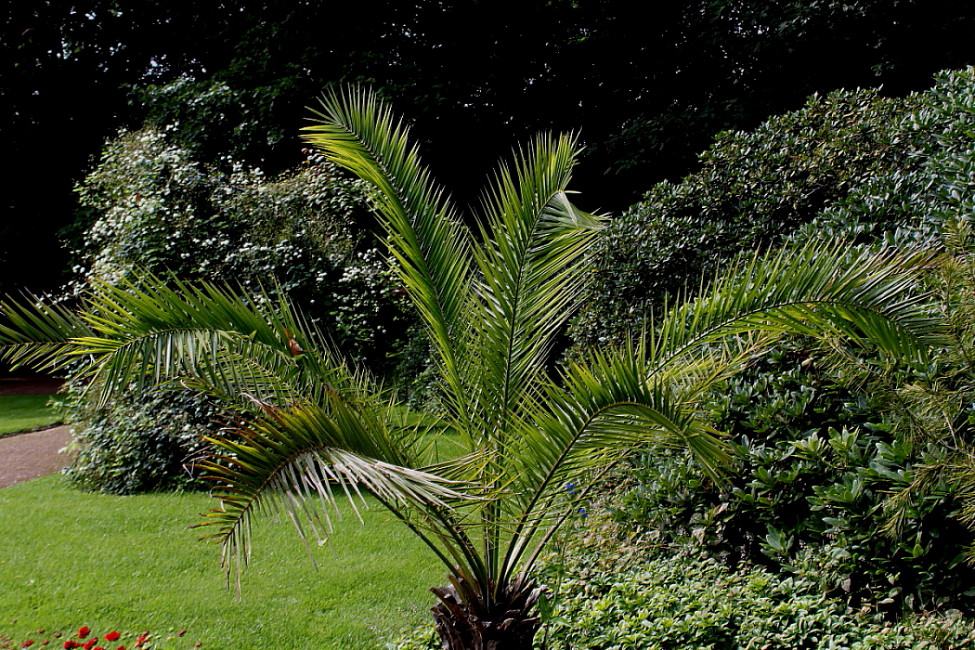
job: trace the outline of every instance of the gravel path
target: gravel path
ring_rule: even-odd
[[[9,486],[48,474],[58,472],[68,464],[70,458],[60,451],[71,442],[70,427],[61,426],[45,430],[22,434],[17,434],[0,437],[0,488]]]
[[[41,476],[57,472],[66,466],[70,460],[67,454],[61,452],[71,441],[69,427],[61,426],[54,428],[28,433],[0,436],[0,488],[23,482]],[[0,382],[0,395],[49,394],[56,393],[62,381],[43,378],[15,379],[2,378]]]

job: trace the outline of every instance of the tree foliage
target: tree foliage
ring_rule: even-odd
[[[881,173],[915,167],[919,162],[910,159],[913,149],[899,126],[913,101],[882,98],[876,91],[836,92],[823,97],[813,96],[802,110],[771,118],[752,132],[722,132],[700,157],[701,169],[678,183],[662,182],[612,222],[598,244],[599,249],[592,273],[590,297],[572,332],[579,345],[593,345],[608,339],[618,340],[647,326],[652,311],[678,299],[737,255],[757,248],[773,248],[792,232]],[[856,233],[836,233],[854,239]]]
[[[191,9],[153,0],[132,5],[113,0],[86,0],[69,4],[48,1],[4,3],[0,101],[9,110],[1,131],[10,156],[20,162],[9,172],[4,241],[18,241],[0,259],[8,288],[18,283],[17,262],[56,252],[53,230],[68,223],[75,206],[69,191],[105,139],[122,126],[136,131],[146,119],[156,128],[178,123],[181,140],[204,163],[227,153],[272,175],[298,162],[300,155],[290,136],[305,117],[301,109],[329,82],[370,81],[417,117],[417,132],[463,203],[475,203],[479,175],[504,153],[496,143],[543,128],[583,129],[588,162],[577,183],[589,205],[620,210],[654,181],[681,176],[695,164],[693,157],[719,129],[751,127],[769,114],[794,107],[812,92],[881,84],[894,95],[924,86],[934,70],[968,63],[967,39],[975,17],[965,0],[821,2],[686,1],[656,8],[650,21],[634,4],[615,0],[504,2],[397,2],[389,0],[325,5],[313,2],[246,1],[229,10],[221,5],[196,5]],[[438,163],[452,158],[452,148],[438,144],[470,134],[467,166],[478,174]],[[60,271],[52,271],[43,284],[51,287]],[[327,38],[309,25],[328,26]]]
[[[368,201],[363,184],[347,178],[319,155],[309,154],[298,169],[272,177],[227,157],[215,163],[203,163],[171,132],[148,127],[123,134],[108,142],[98,165],[77,188],[89,219],[76,238],[74,275],[68,297],[81,295],[94,283],[126,284],[148,272],[186,281],[232,279],[238,286],[275,299],[279,294],[291,296],[329,335],[335,345],[383,377],[406,376],[400,364],[421,362],[400,353],[412,322],[393,278],[371,239]],[[81,385],[73,381],[67,414],[79,449],[68,475],[83,487],[112,492],[130,492],[189,482],[196,474],[183,466],[206,447],[198,438],[216,416],[216,408],[206,400],[185,391],[130,391],[110,404],[91,403]]]
[[[330,331],[335,344],[379,372],[388,369],[388,358],[409,322],[398,303],[393,280],[375,250],[365,186],[342,175],[335,166],[310,152],[299,168],[271,177],[228,156],[216,163],[202,163],[169,132],[149,127],[125,133],[108,142],[98,165],[78,187],[81,204],[88,212],[88,223],[75,241],[72,293],[81,293],[87,283],[130,281],[144,273],[173,276],[186,281],[230,279],[246,289],[290,296]]]
[[[933,88],[899,100],[882,97],[876,90],[840,91],[810,98],[804,109],[771,118],[755,130],[719,133],[710,148],[700,155],[701,169],[676,183],[662,182],[611,223],[601,240],[593,269],[590,299],[572,331],[577,344],[586,346],[635,334],[647,325],[651,312],[693,291],[704,278],[741,253],[786,243],[797,246],[816,238],[835,238],[863,245],[886,237],[889,243],[906,247],[939,237],[940,224],[953,216],[970,214],[972,149],[971,141],[973,69],[940,73]]]

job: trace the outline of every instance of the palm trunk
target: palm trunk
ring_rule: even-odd
[[[506,587],[498,600],[490,604],[485,602],[480,590],[461,579],[453,580],[450,586],[431,589],[440,601],[432,610],[443,650],[531,650],[534,638],[540,626],[540,620],[534,608],[543,589],[532,580],[521,576]]]

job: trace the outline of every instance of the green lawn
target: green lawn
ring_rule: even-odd
[[[57,410],[51,406],[51,402],[59,397],[48,395],[6,395],[0,397],[0,436],[7,434],[44,428],[60,424],[61,417]]]
[[[118,629],[129,648],[135,634],[148,630],[159,636],[186,628],[188,634],[172,648],[188,648],[199,642],[208,649],[335,649],[382,648],[384,639],[428,619],[433,599],[427,588],[441,583],[445,572],[407,530],[375,505],[363,513],[366,526],[347,514],[330,543],[313,550],[319,567],[315,570],[289,523],[279,522],[256,527],[253,562],[243,576],[241,598],[226,588],[217,546],[198,541],[202,531],[185,528],[216,502],[202,494],[158,494],[121,497],[81,493],[64,485],[60,477],[50,476],[0,490],[0,633],[18,643],[31,637],[41,643],[37,630],[70,632],[85,624],[97,632]]]

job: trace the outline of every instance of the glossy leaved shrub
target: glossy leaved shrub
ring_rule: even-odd
[[[569,649],[725,648],[760,649],[832,648],[904,650],[926,647],[961,647],[975,640],[972,623],[955,612],[916,616],[891,625],[869,608],[855,609],[821,591],[815,577],[814,561],[788,577],[754,566],[732,569],[713,559],[645,553],[624,555],[601,546],[593,555],[585,554],[558,566],[552,604],[545,630],[548,650]]]
[[[789,339],[745,373],[730,380],[711,402],[713,420],[733,441],[739,462],[726,485],[714,485],[683,458],[658,454],[637,460],[627,486],[617,489],[616,516],[630,527],[646,526],[663,545],[689,546],[734,568],[761,566],[780,576],[800,575],[813,557],[815,583],[822,594],[894,619],[906,612],[950,608],[974,610],[973,569],[964,561],[973,541],[971,458],[973,415],[971,348],[971,238],[929,277],[933,309],[942,312],[954,336],[924,364],[881,357],[867,350],[826,351]],[[876,136],[876,152],[839,127],[839,141],[828,131],[807,131],[811,157],[842,143],[843,155],[818,158],[826,166],[848,160],[851,170],[819,169],[807,179],[846,179],[833,185],[788,181],[796,163],[768,143],[799,142],[794,132],[777,140],[763,129],[815,117],[813,108],[851,95],[841,93],[813,101],[802,111],[772,120],[752,134],[727,134],[703,159],[705,168],[679,185],[659,186],[608,231],[594,286],[596,297],[579,323],[578,344],[587,345],[652,328],[652,308],[679,293],[681,282],[695,287],[701,270],[757,245],[794,245],[824,237],[864,245],[943,245],[945,232],[975,216],[975,69],[939,74],[933,89],[887,105],[886,124],[870,102],[857,105],[863,116],[832,114],[838,124],[858,124]],[[747,202],[755,211],[739,217],[703,205],[731,201],[733,187],[744,199],[759,189],[750,171],[760,168],[767,162],[765,197]],[[681,220],[670,216],[701,199]],[[791,202],[795,213],[774,215]],[[723,168],[713,165],[717,160],[738,161]],[[856,141],[866,147],[853,156]]]
[[[839,91],[823,96],[813,96],[802,109],[770,119],[753,132],[723,132],[700,158],[700,170],[677,183],[663,182],[653,187],[641,201],[613,220],[599,242],[599,253],[593,267],[590,299],[575,322],[572,334],[577,344],[585,346],[618,339],[647,325],[651,312],[668,300],[673,301],[742,252],[774,246],[787,235],[882,170],[914,164],[910,157],[912,147],[903,142],[899,124],[916,100],[884,98],[875,89],[852,92]]]
[[[938,238],[943,222],[959,218],[970,218],[975,212],[975,140],[971,137],[975,124],[975,67],[945,72],[936,76],[934,87],[911,98],[912,108],[897,125],[899,146],[907,148],[909,158],[904,165],[884,166],[809,223],[788,238],[797,243],[819,237],[840,238],[849,241],[868,242],[882,237],[896,245],[910,245]]]
[[[809,548],[786,575],[754,564],[735,567],[652,536],[634,536],[631,528],[615,526],[597,516],[592,522],[579,523],[571,540],[550,556],[541,573],[548,589],[542,610],[544,625],[534,647],[540,650],[634,650],[679,648],[792,650],[802,648],[832,648],[900,650],[966,647],[975,641],[975,624],[956,609],[914,614],[893,622],[872,606],[851,607],[846,601],[824,592],[818,574],[825,559]],[[440,646],[428,631],[418,628],[386,644],[387,650],[432,650]]]
[[[947,484],[933,486],[924,496],[903,504],[901,529],[890,530],[889,496],[910,486],[918,467],[935,464],[945,456],[943,446],[912,440],[897,433],[893,414],[880,401],[839,385],[799,346],[784,346],[773,357],[728,384],[711,408],[718,427],[732,434],[737,458],[735,470],[722,486],[706,480],[683,456],[654,455],[639,462],[627,487],[619,491],[614,513],[619,521],[647,527],[666,545],[689,545],[731,566],[761,565],[786,576],[792,574],[810,552],[817,556],[815,578],[822,592],[856,607],[867,606],[896,618],[901,612],[951,607],[971,611],[975,605],[974,570],[964,563],[964,554],[974,537],[957,518],[961,506]]]
[[[590,346],[636,334],[649,325],[661,305],[693,294],[703,279],[739,255],[786,242],[798,244],[817,238],[841,239],[855,245],[884,239],[899,246],[937,239],[944,219],[975,214],[975,149],[971,135],[975,121],[975,67],[938,74],[932,89],[903,98],[884,98],[875,90],[841,91],[811,98],[801,110],[772,118],[751,132],[723,132],[700,158],[700,170],[677,183],[663,182],[653,187],[641,201],[613,220],[599,241],[599,254],[592,268],[590,298],[573,325],[572,336],[577,346]]]

